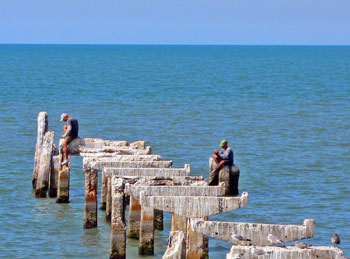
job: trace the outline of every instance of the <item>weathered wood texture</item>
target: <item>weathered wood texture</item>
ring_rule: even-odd
[[[165,259],[182,259],[186,257],[186,253],[185,236],[184,232],[180,231],[171,231],[169,236],[167,249],[162,258]]]
[[[125,193],[129,195],[138,196],[143,191],[149,196],[221,196],[224,194],[225,188],[224,184],[220,184],[220,186],[143,186],[131,185],[127,184],[125,187]]]
[[[108,167],[104,168],[105,173],[110,174],[108,175],[125,176],[130,176],[141,177],[152,176],[157,177],[155,176],[164,177],[185,176],[190,176],[190,166],[187,164],[185,164],[184,168],[114,168]]]
[[[50,180],[49,191],[49,197],[53,198],[56,197],[57,197],[58,181],[59,172],[60,170],[59,157],[58,155],[54,155],[53,157],[52,155],[51,166]]]
[[[34,163],[32,179],[32,186],[34,190],[36,187],[37,180],[40,162],[41,149],[43,142],[45,134],[48,130],[48,116],[47,112],[41,112],[38,114],[37,121],[37,137],[35,153],[34,158]]]
[[[40,155],[40,159],[38,172],[37,179],[35,194],[35,197],[39,198],[40,197],[46,197],[46,192],[48,191],[49,185],[49,179],[51,171],[52,165],[52,155],[54,140],[54,132],[52,131],[47,131],[45,134],[42,145]]]
[[[144,207],[145,206],[141,207],[141,215],[140,230],[139,245],[138,249],[139,251],[139,255],[153,255],[154,253],[154,208]]]
[[[262,259],[321,259],[334,259],[338,258],[343,255],[343,251],[339,248],[326,246],[313,246],[309,248],[305,249],[301,249],[294,246],[281,247],[273,246],[238,246],[234,245],[231,249],[230,253],[227,254],[226,259],[253,259],[257,258]],[[261,255],[257,255],[259,251]]]
[[[182,196],[169,197],[171,196],[148,196],[142,192],[140,196],[141,198],[140,200],[141,206],[151,207],[165,211],[172,212],[182,216],[191,217],[202,218],[213,215],[233,210],[244,207],[248,206],[248,193],[242,193],[242,196],[236,197],[208,197]]]
[[[85,171],[85,200],[84,221],[84,227],[85,229],[97,227],[97,193],[98,175],[98,171],[93,169],[91,170]]]
[[[117,259],[122,259],[126,258],[126,233],[125,212],[125,208],[123,188],[123,181],[119,178],[118,181],[113,182],[112,197],[112,209],[111,226],[110,249],[110,258]]]
[[[271,242],[267,238],[269,234],[272,234],[283,242],[287,242],[314,237],[314,220],[309,219],[305,219],[303,225],[289,225],[273,224],[251,223],[225,222],[219,221],[206,221],[198,219],[191,219],[190,224],[192,230],[215,238],[236,244],[245,245],[252,245],[267,246],[276,244]],[[252,241],[241,241],[235,240],[232,236],[233,233],[240,235],[245,238]],[[281,243],[280,241],[275,243]]]

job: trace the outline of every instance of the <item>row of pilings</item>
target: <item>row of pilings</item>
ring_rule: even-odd
[[[315,258],[334,258],[343,256],[342,249],[331,247],[315,246],[304,248],[293,246],[276,247],[277,244],[313,237],[314,233],[314,220],[305,219],[302,225],[291,225],[221,221],[210,221],[210,216],[248,206],[248,193],[244,192],[240,195],[229,195],[237,190],[239,170],[236,166],[230,167],[226,166],[219,171],[217,186],[210,186],[202,176],[191,176],[191,168],[188,163],[181,168],[172,168],[172,161],[162,160],[160,155],[152,154],[151,146],[146,146],[144,141],[135,142],[107,140],[92,138],[78,138],[69,143],[69,155],[83,155],[83,168],[85,172],[85,185],[84,228],[96,228],[98,207],[97,201],[98,171],[102,172],[101,187],[101,201],[100,208],[105,211],[107,219],[111,222],[110,243],[110,258],[126,258],[126,238],[139,239],[139,255],[154,255],[154,230],[163,230],[163,210],[172,214],[171,230],[168,241],[168,247],[162,258],[208,258],[208,236],[234,244],[227,255],[227,259],[240,258],[294,258],[298,259]],[[40,112],[38,116],[38,130],[32,182],[36,197],[41,198],[48,196],[54,198],[59,203],[69,203],[70,164],[61,166],[63,158],[61,142],[57,148],[54,142],[54,132],[48,130],[48,116],[46,112]],[[216,165],[210,158],[209,162],[210,172]],[[129,209],[129,219],[125,218],[125,209]],[[276,238],[271,241],[271,235]]]

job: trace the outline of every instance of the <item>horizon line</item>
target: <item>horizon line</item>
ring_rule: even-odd
[[[163,46],[350,46],[350,44],[219,44],[221,43],[213,44],[205,44],[183,43],[1,43],[0,41],[0,45],[99,45],[104,46],[102,45],[109,46]]]

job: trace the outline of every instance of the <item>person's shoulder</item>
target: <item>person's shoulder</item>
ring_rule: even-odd
[[[229,146],[227,149],[230,151],[233,151],[232,147]]]
[[[74,122],[78,120],[74,117],[69,117],[68,120],[70,122]]]

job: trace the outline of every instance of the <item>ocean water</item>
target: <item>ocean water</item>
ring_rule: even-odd
[[[37,199],[33,197],[31,183],[36,137],[36,119],[38,112],[44,110],[49,113],[49,129],[56,132],[56,142],[64,129],[58,118],[64,110],[80,120],[80,136],[132,141],[143,140],[153,147],[153,152],[173,161],[176,168],[190,162],[193,175],[202,175],[208,178],[208,158],[219,145],[221,139],[227,139],[235,151],[235,162],[241,171],[239,191],[249,191],[249,205],[245,208],[211,217],[216,220],[289,224],[302,224],[305,218],[315,219],[315,237],[306,241],[314,245],[331,245],[330,238],[335,231],[343,239],[340,247],[350,257],[350,125],[350,47],[343,46],[141,46],[47,45],[0,45],[0,148],[0,234],[0,258],[108,258],[110,225],[104,220],[104,213],[99,210],[98,229],[83,230],[84,176],[81,157],[74,157],[71,172],[71,195],[69,204],[56,204],[54,199]],[[170,215],[165,213],[165,231],[156,233],[154,258],[160,258],[165,251],[170,224]],[[225,258],[231,247],[229,243],[210,239],[210,258]],[[128,240],[127,250],[128,258],[137,258],[137,241]]]

